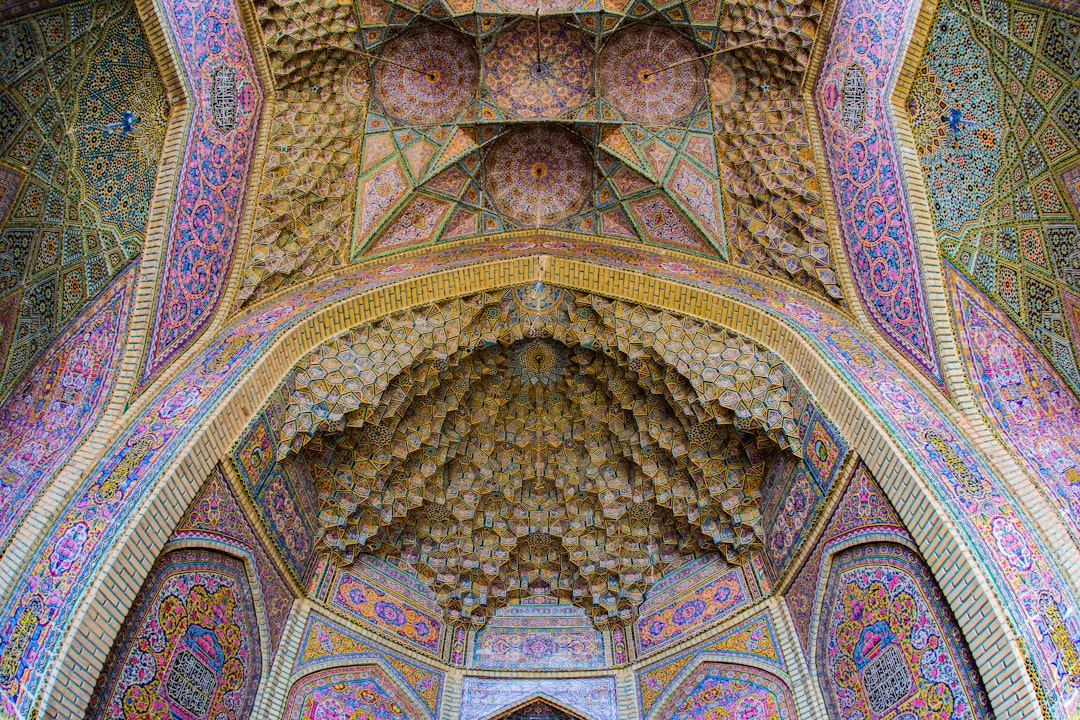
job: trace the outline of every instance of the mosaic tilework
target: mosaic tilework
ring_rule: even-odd
[[[821,578],[822,562],[828,549],[838,542],[852,539],[862,535],[890,535],[910,541],[910,537],[893,509],[876,484],[865,466],[859,465],[853,475],[849,485],[814,548],[796,575],[785,596],[799,638],[805,651],[809,648],[813,608]]]
[[[263,484],[254,494],[256,504],[279,549],[281,549],[297,577],[302,577],[314,551],[315,533],[311,519],[314,505],[310,498],[311,487],[300,477],[279,467],[274,467],[268,474]]]
[[[574,720],[574,718],[556,707],[543,701],[538,700],[530,703],[523,707],[505,716],[502,720]]]
[[[1075,216],[1080,220],[1080,162],[1072,167],[1068,168],[1060,173],[1060,178],[1072,207]],[[0,218],[2,218],[2,213],[0,213]]]
[[[515,605],[500,609],[476,635],[472,667],[488,669],[557,669],[561,670],[596,669],[606,666],[604,634],[595,628],[582,609],[570,605],[555,604],[551,605]]]
[[[1074,81],[1080,70],[1080,32],[1076,19],[1031,4],[989,5],[961,0],[949,0],[940,6],[908,105],[942,254],[956,265],[1017,322],[1074,390],[1080,392],[1076,342],[1065,316],[1065,293],[1080,290],[1080,209],[1069,205],[1077,190],[1068,169],[1076,164],[1080,141],[1080,92]],[[958,112],[962,123],[955,131],[941,119]]]
[[[278,465],[274,461],[274,434],[281,421],[280,412],[275,412],[281,402],[279,390],[258,415],[234,446],[230,456],[242,480],[276,546],[288,563],[296,579],[304,577],[314,552],[317,529],[316,512],[317,504],[305,466],[293,464]]]
[[[306,153],[292,152],[299,182],[287,177],[283,162],[265,170],[262,183],[269,191],[280,177],[279,199],[255,220],[263,235],[247,263],[242,303],[339,266],[346,233],[338,191],[357,196],[349,257],[354,260],[438,242],[537,226],[620,237],[710,256],[728,256],[728,240],[711,108],[736,99],[777,101],[753,111],[755,130],[769,141],[734,153],[750,188],[742,196],[740,242],[754,269],[781,272],[813,290],[839,297],[816,197],[813,167],[787,113],[772,110],[794,106],[824,3],[814,0],[765,7],[753,0],[722,4],[714,0],[678,5],[650,2],[583,8],[573,17],[516,18],[499,13],[563,12],[574,8],[574,2],[450,0],[446,5],[370,0],[355,7],[337,0],[315,7],[305,2],[267,0],[256,4],[279,90],[308,95],[312,103],[304,121],[317,126],[337,125],[333,98],[356,56],[364,56],[373,76],[369,115],[350,125],[358,131],[351,148],[362,148],[359,184],[317,161],[308,176]],[[573,212],[538,212],[536,207],[514,215],[496,201],[486,157],[500,146],[492,142],[524,120],[567,119],[586,146],[588,162],[561,185],[585,185],[587,198],[574,195]],[[331,202],[322,203],[300,190],[302,206],[292,213],[283,199],[296,183],[305,186],[330,185]],[[708,54],[696,62],[671,64],[728,45],[723,61]],[[537,163],[521,161],[507,169],[525,178]],[[523,204],[539,205],[526,187],[513,187]],[[768,167],[769,179],[762,185],[753,180]],[[644,184],[616,183],[637,174]],[[326,245],[316,240],[323,230],[329,236]],[[334,162],[334,169],[356,164]]]
[[[811,406],[804,411],[810,417],[800,422],[800,427],[805,428],[801,458],[791,458],[773,465],[764,483],[762,499],[763,526],[765,531],[765,549],[775,574],[782,574],[801,543],[805,532],[813,527],[826,496],[848,452],[846,445],[831,422]]]
[[[353,210],[368,89],[367,66],[361,63],[343,69],[339,74],[318,78],[319,85],[300,91],[280,91],[271,125],[258,196],[252,239],[238,295],[237,303],[254,303],[294,279],[305,279],[342,265],[351,241]]]
[[[487,184],[493,202],[505,214],[525,226],[549,226],[574,214],[591,191],[591,157],[585,145],[572,133],[557,126],[527,126],[505,136],[492,149],[485,159]]]
[[[238,547],[250,554],[254,562],[256,576],[267,620],[269,644],[273,658],[294,600],[290,586],[277,569],[240,507],[219,465],[210,476],[172,535],[171,540],[190,538],[207,539]]]
[[[404,125],[438,125],[455,119],[466,107],[475,93],[479,80],[479,69],[476,53],[467,37],[440,26],[410,31],[391,41],[383,49],[380,56],[385,62],[375,61],[372,70],[372,98],[377,100],[383,113]]]
[[[318,100],[315,96],[347,74],[356,64],[354,36],[359,26],[355,3],[350,0],[325,0],[315,5],[291,0],[257,0],[254,4],[277,90],[289,93],[311,93],[309,99]],[[320,119],[331,120],[335,116],[328,112]],[[364,88],[368,87],[365,74]]]
[[[381,720],[410,720],[427,716],[409,698],[396,683],[379,666],[361,666],[337,668],[314,673],[296,682],[290,690],[283,718],[290,720],[325,720],[350,718],[377,718]]]
[[[638,700],[644,716],[648,717],[657,700],[671,685],[680,672],[704,653],[722,653],[723,657],[731,659],[745,658],[777,667],[782,671],[786,667],[780,652],[770,614],[766,612],[753,617],[700,646],[644,667],[636,673]]]
[[[814,163],[803,100],[768,98],[759,100],[734,100],[715,108],[719,154],[723,164],[721,189],[724,194],[732,261],[770,277],[787,277],[797,284],[835,299],[841,299],[842,293],[821,203],[821,188]],[[773,119],[767,125],[759,121],[764,115]]]
[[[747,585],[742,567],[732,567],[660,607],[654,609],[651,605],[644,605],[635,627],[639,653],[650,652],[666,646],[697,632],[749,603],[754,599]]]
[[[421,606],[419,597],[406,598],[403,589],[384,576],[382,582],[375,581],[371,573],[339,571],[335,575],[325,599],[328,604],[364,624],[421,650],[437,655],[440,649],[443,626],[441,612],[432,600]]]
[[[585,33],[561,21],[546,19],[537,24],[530,19],[523,19],[497,34],[484,59],[484,86],[496,106],[509,116],[532,120],[558,118],[577,109],[589,98],[593,83],[593,42]]]
[[[164,87],[132,2],[73,3],[34,16],[0,23],[0,43],[4,48],[0,62],[0,305],[18,302],[17,317],[6,322],[0,365],[0,395],[6,394],[74,317],[140,252],[168,114]],[[116,127],[126,111],[138,120],[128,132]]]
[[[221,720],[245,720],[250,712],[263,670],[256,619],[243,562],[230,557],[206,550],[182,550],[163,556],[153,568],[125,621],[90,703],[89,718],[124,720],[133,717],[217,718]]]
[[[945,263],[945,277],[952,301],[953,317],[968,379],[984,413],[1002,441],[1016,452],[1040,480],[1039,485],[1059,508],[1061,517],[1075,534],[1080,534],[1080,401],[1044,357],[1001,308],[949,264]],[[1004,536],[999,542],[1009,545]]]
[[[840,228],[858,294],[873,324],[941,389],[945,386],[921,280],[921,269],[903,184],[900,164],[892,134],[883,90],[887,85],[901,48],[908,6],[907,1],[846,0],[837,6],[828,46],[814,91]]]
[[[801,543],[804,532],[812,528],[825,496],[801,461],[790,460],[774,466],[766,479],[763,497],[763,523],[766,529],[765,547],[772,565],[778,572],[782,572],[792,555]]]
[[[675,690],[656,712],[657,720],[697,720],[701,718],[733,719],[738,718],[760,718],[764,720],[794,720],[796,716],[790,691],[786,684],[776,676],[753,667],[726,663],[703,663],[688,679]]]
[[[293,674],[298,675],[325,662],[339,662],[347,660],[360,665],[366,660],[378,659],[389,665],[391,674],[406,692],[414,692],[432,717],[439,717],[440,700],[444,676],[441,671],[394,651],[374,645],[342,625],[313,612],[309,616],[293,669]]]
[[[5,546],[38,495],[88,434],[108,401],[126,334],[137,274],[137,264],[133,262],[126,272],[114,279],[105,291],[85,308],[80,316],[53,344],[29,374],[19,383],[0,408],[0,548]]]
[[[615,677],[602,677],[563,679],[493,679],[466,677],[462,685],[460,720],[480,720],[497,714],[500,710],[509,709],[533,697],[549,699],[590,720],[618,720]]]
[[[162,21],[189,84],[194,90],[192,101],[193,119],[189,122],[159,278],[155,308],[139,377],[139,390],[144,388],[203,331],[211,319],[223,293],[231,265],[246,193],[263,98],[250,48],[238,10],[232,0],[175,0],[164,4]],[[217,29],[212,41],[196,29],[210,24]]]
[[[1035,679],[1042,685],[1055,717],[1065,717],[1077,694],[1059,658],[1071,656],[1070,644],[1080,633],[1070,623],[1078,602],[1051,561],[1051,554],[1006,488],[1003,481],[931,400],[869,342],[830,309],[806,302],[782,290],[708,265],[676,260],[643,249],[561,238],[473,244],[449,248],[438,257],[426,256],[371,265],[367,272],[317,284],[274,306],[238,320],[156,396],[116,441],[59,512],[56,526],[31,555],[0,615],[0,685],[9,706],[27,712],[47,675],[48,657],[58,649],[63,628],[83,601],[89,578],[102,571],[102,551],[114,542],[151,484],[144,479],[157,476],[180,448],[192,439],[202,419],[279,334],[327,302],[414,275],[544,251],[559,263],[566,255],[618,271],[634,271],[641,286],[648,287],[654,275],[747,303],[781,319],[832,363],[837,374],[889,430],[913,468],[924,474],[925,486],[973,547],[975,561],[998,581],[997,592],[1029,655]],[[998,516],[1013,524],[1031,562],[1031,572],[1021,572],[994,551],[992,524]],[[66,530],[81,521],[89,530],[76,561],[51,573],[49,559],[60,547]],[[1043,592],[1038,604],[1029,601],[1029,584],[1034,576]],[[35,580],[51,575],[47,588]]]
[[[606,44],[600,57],[597,73],[601,94],[626,117],[647,126],[665,126],[688,115],[702,99],[707,68],[704,62],[692,62],[697,53],[691,42],[678,32],[661,26],[641,25],[616,35]]]
[[[824,605],[823,624],[817,655],[818,675],[831,713],[837,717],[874,717],[883,720],[898,720],[915,716],[945,720],[990,717],[988,701],[959,630],[927,568],[913,552],[897,544],[872,544],[845,550],[835,557]]]

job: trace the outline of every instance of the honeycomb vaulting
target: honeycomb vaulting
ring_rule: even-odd
[[[531,595],[553,596],[585,608],[597,619],[631,616],[648,588],[674,560],[719,548],[731,561],[762,534],[758,501],[768,463],[798,442],[797,409],[805,394],[776,356],[732,334],[657,311],[538,284],[497,295],[478,295],[400,315],[350,332],[317,348],[296,370],[277,452],[283,462],[303,464],[315,483],[320,504],[321,546],[346,564],[369,552],[405,565],[432,588],[446,611],[479,621],[504,604]]]

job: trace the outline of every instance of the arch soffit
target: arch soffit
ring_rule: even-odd
[[[662,693],[656,696],[648,712],[643,714],[643,720],[657,720],[660,711],[673,696],[685,689],[685,682],[703,665],[711,664],[716,665],[743,666],[773,677],[787,688],[798,711],[808,712],[808,709],[803,707],[806,703],[802,693],[797,693],[792,684],[791,674],[773,664],[750,657],[741,656],[725,651],[706,651],[697,655],[674,675]]]
[[[733,330],[776,352],[791,368],[879,478],[904,521],[922,532],[919,545],[939,548],[927,561],[949,598],[966,636],[996,631],[999,642],[979,644],[975,662],[988,670],[1011,640],[1000,630],[1007,625],[1005,614],[986,574],[974,561],[970,541],[949,521],[926,476],[920,475],[878,411],[870,410],[821,349],[816,347],[796,312],[824,317],[861,340],[847,318],[805,296],[731,270],[688,265],[662,254],[597,243],[549,243],[547,248],[530,247],[509,258],[499,245],[472,244],[438,261],[416,257],[374,266],[370,274],[359,277],[355,270],[255,308],[222,334],[158,398],[228,347],[230,335],[244,332],[244,321],[277,308],[289,312],[306,303],[296,320],[266,334],[268,340],[251,352],[236,349],[220,391],[178,435],[154,472],[155,482],[126,524],[151,518],[163,524],[157,537],[166,537],[210,469],[289,370],[307,352],[333,335],[400,310],[485,290],[495,290],[536,280],[669,310]],[[100,652],[101,638],[88,627],[72,627],[45,690],[47,708],[79,710],[86,704],[54,681]],[[90,587],[78,614],[84,618],[109,604],[106,587],[120,592],[128,606],[137,591],[116,559],[125,555],[138,540],[126,532],[105,557],[106,569]],[[971,578],[964,591],[979,600],[969,606],[993,609],[978,617],[962,608],[957,585],[939,576],[958,569]],[[1015,649],[1005,655],[1014,677],[1024,677],[1023,660]],[[936,523],[918,522],[929,510],[944,520]],[[90,672],[99,674],[102,656]]]
[[[357,668],[377,667],[393,686],[394,690],[407,699],[422,713],[424,718],[434,717],[428,707],[412,686],[402,682],[400,673],[384,658],[373,655],[363,657],[349,656],[339,657],[329,656],[324,660],[313,663],[294,673],[287,674],[286,683],[287,691],[278,698],[266,698],[270,705],[266,707],[270,717],[284,717],[284,712],[295,688],[313,676],[333,670],[346,671]],[[260,688],[260,697],[264,694]],[[260,707],[257,699],[256,708]]]
[[[407,700],[409,704],[408,710],[420,718],[432,718],[431,713],[426,710],[426,706],[411,688],[401,682],[385,660],[375,657],[358,660],[354,658],[350,661],[320,663],[288,678],[287,689],[280,698],[280,705],[269,708],[272,717],[286,718],[284,713],[293,700],[295,692],[305,684],[316,681],[320,675],[326,675],[333,672],[363,671],[367,669],[375,669],[381,679],[401,698]],[[261,707],[256,703],[255,708]]]
[[[781,685],[787,690],[790,701],[795,706],[797,717],[810,717],[812,713],[804,697],[805,693],[797,693],[792,684],[790,675],[776,666],[751,658],[737,656],[723,651],[703,653],[692,660],[673,677],[664,692],[655,698],[649,712],[643,715],[643,720],[660,720],[663,712],[672,698],[688,689],[689,682],[697,672],[705,666],[712,666],[735,669],[744,668],[774,681]]]

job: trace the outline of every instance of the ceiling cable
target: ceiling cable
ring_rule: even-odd
[[[425,71],[379,56],[364,51],[358,50],[356,52],[361,55],[379,62],[382,62],[411,71],[417,74],[424,76],[430,82],[434,83],[438,81],[438,75],[432,70]]]
[[[770,38],[759,38],[758,40],[714,51],[706,54],[688,58],[673,63],[655,71],[646,71],[640,76],[647,82],[654,76],[683,65],[736,50],[757,45],[767,41]]]

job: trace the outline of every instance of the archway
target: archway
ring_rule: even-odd
[[[1011,603],[1008,582],[995,583],[992,554],[974,551],[990,539],[956,505],[956,487],[982,488],[993,511],[1020,518],[1020,509],[986,461],[952,427],[952,420],[897,368],[832,311],[813,301],[726,270],[624,247],[559,241],[520,243],[516,249],[487,244],[459,246],[436,268],[433,260],[417,257],[373,267],[369,276],[339,278],[308,288],[269,306],[258,306],[226,331],[147,408],[79,489],[62,518],[85,502],[107,503],[111,524],[95,529],[83,560],[56,586],[69,609],[51,608],[39,618],[43,631],[35,638],[9,639],[4,649],[30,669],[45,647],[64,647],[47,677],[13,693],[20,705],[43,700],[51,713],[81,715],[79,693],[54,683],[61,674],[75,672],[76,657],[96,657],[87,674],[97,676],[102,661],[101,639],[92,624],[116,595],[125,607],[135,592],[129,567],[111,560],[130,555],[134,537],[121,533],[125,524],[140,523],[166,530],[190,500],[199,481],[292,364],[313,346],[347,327],[402,309],[488,288],[506,287],[540,279],[552,284],[665,307],[741,332],[778,353],[803,381],[878,476],[922,548],[935,548],[929,559],[967,637],[987,638],[974,648],[976,663],[985,670],[1004,658],[1016,677],[1028,677],[1008,627],[1030,634],[1040,621]],[[1065,608],[1075,606],[1069,582],[1053,569],[1055,554],[1028,523],[1018,522]],[[1031,685],[1006,684],[999,673],[986,681],[995,709],[1033,707]],[[24,587],[6,606],[11,623],[32,600],[34,591]],[[28,576],[49,559],[48,541],[31,558]],[[89,586],[78,586],[79,577],[98,577]],[[144,552],[152,559],[161,548],[148,546]],[[912,426],[910,413],[919,412],[920,425]],[[946,521],[924,522],[933,513]],[[1048,673],[1044,684],[1054,687],[1054,677]],[[1046,518],[1045,508],[1031,514]],[[992,610],[978,615],[976,606]]]

